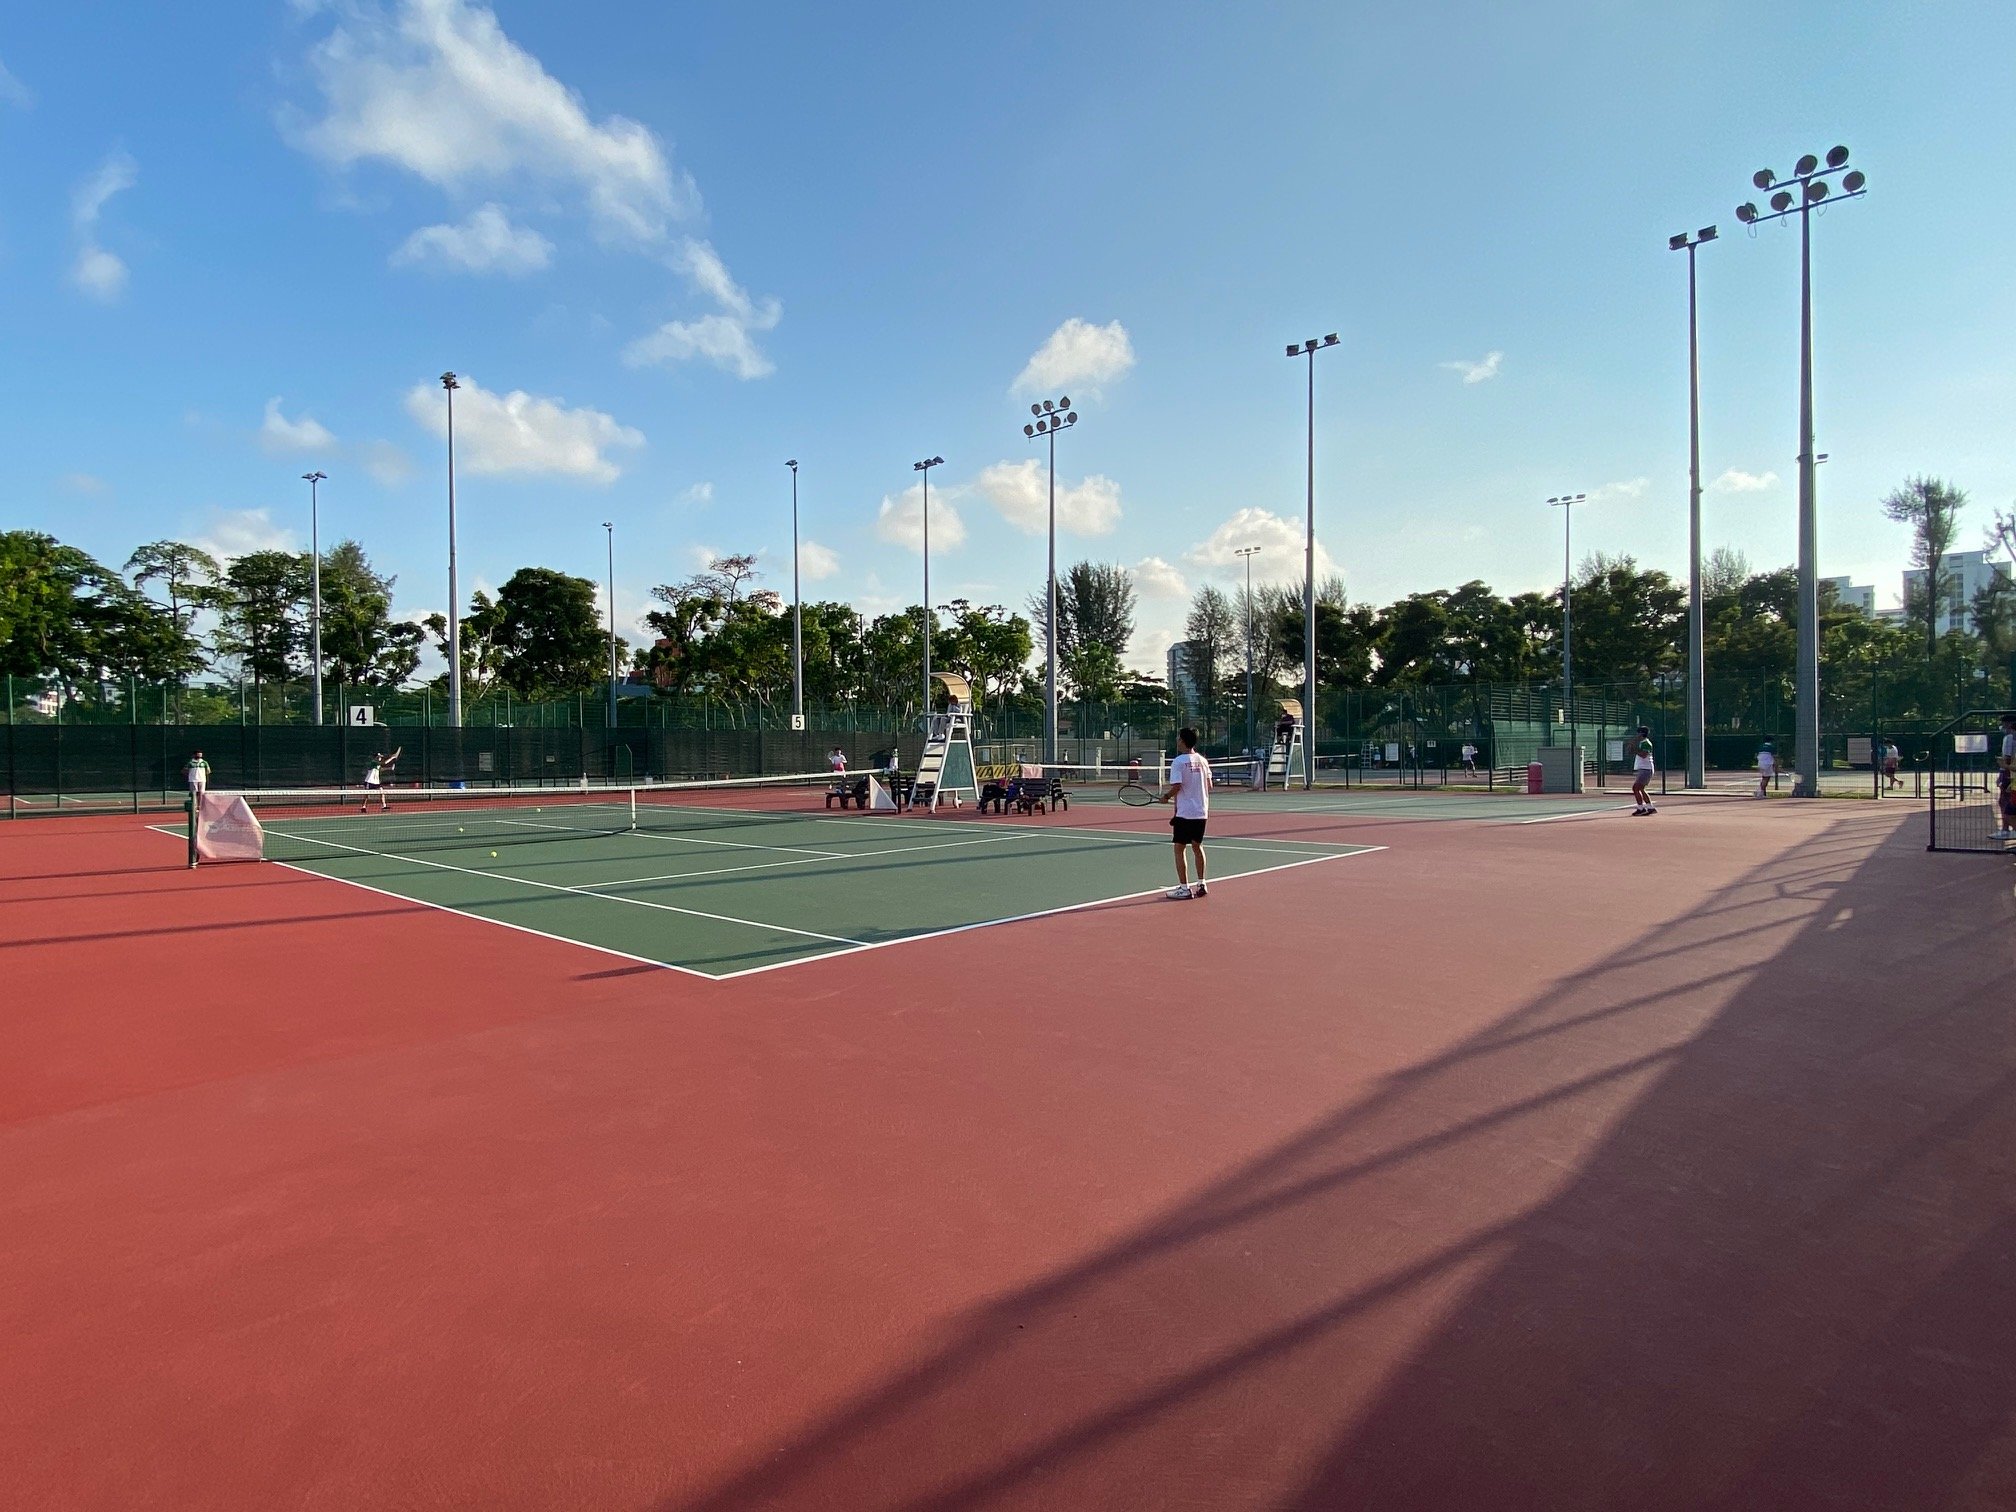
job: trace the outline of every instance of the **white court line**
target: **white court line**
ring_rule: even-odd
[[[668,832],[621,829],[602,831],[582,831],[571,826],[547,824],[537,821],[501,819],[494,821],[500,824],[581,834],[591,838],[603,838],[609,836],[625,836],[647,841],[703,845],[781,853],[794,853],[817,857],[844,858],[848,853],[815,850],[807,847],[759,844],[707,839]]]
[[[625,904],[847,945],[860,945],[866,943],[840,936],[667,904],[585,891],[580,888],[539,881],[501,872],[491,872],[403,855],[394,855],[305,836],[290,837],[362,855],[457,873],[601,901]]]
[[[1505,822],[1516,825],[1529,825],[1547,823],[1624,812],[1624,806],[1620,804],[1580,809],[1558,814]]]
[[[842,943],[846,947],[730,972],[717,973],[637,955],[570,936],[554,934],[449,904],[438,903],[294,863],[272,862],[300,874],[353,887],[399,901],[442,911],[464,918],[712,982],[722,982],[756,974],[809,965],[852,954],[921,942],[956,934],[1096,908],[1161,894],[1161,886],[1114,896],[870,942],[853,941],[744,920],[622,898],[605,899],[786,932]],[[1386,846],[1364,846],[1281,863],[1217,879],[1216,885],[1335,860],[1349,859],[1391,849]],[[417,863],[497,880],[501,875],[421,861]],[[528,885],[593,897],[598,894],[510,877]],[[149,826],[154,831],[182,841],[187,833],[175,827]],[[339,845],[335,848],[381,857],[385,854]],[[396,860],[419,860],[411,857],[383,857]],[[1017,836],[1045,831],[1019,831]]]
[[[1168,839],[1131,832],[1103,830],[1087,826],[1052,825],[1042,821],[1033,821],[1029,828],[1017,833],[1061,835],[1065,837],[1112,841],[1116,843],[1166,845],[1171,843]],[[1207,837],[1206,845],[1212,849],[1236,850],[1262,854],[1298,854],[1311,847],[1334,849],[1339,842],[1326,842],[1291,840],[1271,840],[1264,836],[1243,837],[1264,843],[1252,845]],[[886,827],[888,821],[849,820],[814,814],[802,816],[805,822],[855,826]]]
[[[900,936],[884,941],[858,943],[849,948],[823,952],[816,956],[723,973],[714,979],[723,981],[841,957],[995,927],[1161,895],[1167,890],[1160,885],[1149,889],[1015,915]],[[1321,856],[1308,857],[1244,872],[1212,882],[1212,886],[1330,861],[1347,859],[1389,849],[1384,846],[1373,846]]]
[[[998,844],[1027,837],[1023,832],[1014,834],[915,846],[903,846],[849,853],[818,852],[805,858],[642,877],[602,883],[577,884],[584,890],[619,887],[784,867],[816,864],[821,859],[854,859],[887,855],[904,855],[941,849]]]

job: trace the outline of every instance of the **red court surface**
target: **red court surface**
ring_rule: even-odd
[[[1529,827],[1296,816],[1298,836],[1389,846],[1372,857],[1245,880],[1195,903],[1129,902],[718,983],[697,981],[273,867],[180,871],[174,844],[130,818],[20,821],[0,838],[0,1506],[41,1509],[1347,1509],[2006,1508],[2016,1504],[2016,913],[2006,860],[1924,853],[1916,808],[1707,800]]]

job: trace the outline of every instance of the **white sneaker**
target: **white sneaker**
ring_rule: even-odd
[[[1180,884],[1165,894],[1166,898],[1172,900],[1187,900],[1192,896],[1192,892],[1188,884]]]
[[[1992,838],[2004,841],[2016,839],[2016,830],[2008,829],[2001,829],[1994,832]]]
[[[1198,898],[1207,896],[1207,888],[1205,882],[1200,882],[1191,886],[1190,893],[1191,897]]]

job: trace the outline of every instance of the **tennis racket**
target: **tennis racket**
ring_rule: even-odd
[[[1118,797],[1121,802],[1130,806],[1146,806],[1159,802],[1159,795],[1153,790],[1137,782],[1129,781],[1121,786],[1118,791]]]

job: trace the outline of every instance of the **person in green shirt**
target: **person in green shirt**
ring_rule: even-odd
[[[185,769],[185,780],[192,799],[200,798],[207,789],[211,768],[201,751],[197,750],[192,755]]]
[[[1648,815],[1658,812],[1650,799],[1649,784],[1655,772],[1654,747],[1648,726],[1639,726],[1633,747],[1634,777],[1632,788],[1635,815]]]

